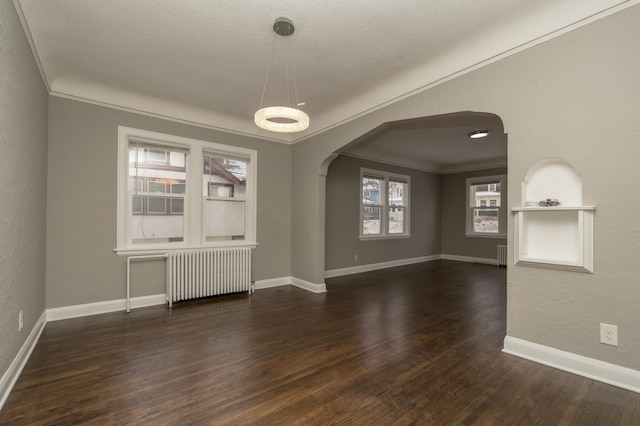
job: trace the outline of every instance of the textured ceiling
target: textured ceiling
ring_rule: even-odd
[[[341,150],[343,154],[384,162],[437,173],[450,173],[507,166],[507,140],[501,119],[494,114],[474,112],[461,112],[457,113],[386,123]],[[488,130],[490,135],[481,139],[471,139],[467,135],[478,130]]]
[[[86,100],[220,129],[290,143],[320,132],[504,54],[512,52],[635,2],[615,0],[398,0],[393,2],[382,0],[319,1],[293,0],[233,1],[229,0],[14,0],[49,90],[53,94]],[[274,64],[264,104],[284,103],[284,62],[290,40],[300,101],[307,102],[303,108],[312,118],[308,131],[291,135],[274,134],[259,129],[253,122],[253,113],[258,109],[274,40],[276,46]],[[297,30],[290,38],[276,37],[272,29],[273,21],[282,15],[292,19]]]

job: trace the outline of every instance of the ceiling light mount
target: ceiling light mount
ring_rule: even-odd
[[[275,20],[273,27],[274,32],[281,36],[289,36],[293,34],[295,30],[293,23],[290,19],[284,17],[280,17]]]
[[[489,135],[489,130],[478,130],[468,134],[468,137],[472,139],[478,139],[483,138]]]
[[[302,131],[308,128],[309,124],[309,117],[305,112],[290,105],[289,88],[289,68],[293,79],[293,88],[296,106],[302,106],[306,104],[298,100],[295,72],[293,62],[290,58],[291,45],[289,42],[289,50],[286,65],[287,89],[286,106],[278,106],[262,107],[275,51],[275,39],[265,81],[260,104],[260,109],[255,113],[254,118],[255,123],[261,128],[270,131],[282,133],[292,133]],[[290,19],[283,17],[276,19],[273,25],[273,29],[276,34],[281,36],[288,37],[292,35],[295,31],[295,27]]]

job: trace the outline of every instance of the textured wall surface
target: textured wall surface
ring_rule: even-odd
[[[547,157],[559,157],[570,163],[583,178],[583,202],[597,207],[594,219],[594,274],[559,271],[512,265],[508,269],[508,313],[507,332],[510,336],[634,369],[640,369],[640,326],[640,286],[637,278],[640,274],[640,223],[637,218],[640,202],[636,176],[640,154],[640,50],[637,45],[640,38],[640,6],[636,5],[491,64],[294,145],[293,213],[294,217],[292,263],[295,276],[315,282],[322,282],[323,245],[324,233],[316,221],[324,206],[321,164],[334,152],[383,123],[396,120],[468,110],[494,113],[501,117],[508,137],[509,183],[509,203],[512,208],[521,203],[520,183],[531,166]],[[618,325],[619,348],[599,343],[599,322]],[[508,238],[509,254],[513,249],[513,219],[510,214]]]
[[[0,183],[0,277],[0,377],[5,372],[44,310],[45,306],[45,254],[47,123],[47,93],[12,3],[4,0],[0,2]],[[18,333],[18,313],[22,309],[24,313],[24,329]]]
[[[325,266],[327,270],[440,254],[440,175],[346,156],[339,156],[330,165],[326,181],[325,246]],[[360,197],[360,167],[411,176],[410,219],[411,238],[386,239],[362,241],[359,238]],[[358,255],[358,261],[354,261],[354,254]]]
[[[443,175],[441,181],[442,227],[442,253],[450,255],[475,257],[489,259],[495,259],[497,255],[497,244],[506,244],[506,238],[492,238],[470,237],[465,236],[466,228],[466,211],[467,207],[466,194],[466,178],[507,174],[507,168],[492,169]],[[503,197],[503,201],[508,208],[508,199],[506,189]]]
[[[258,170],[257,241],[259,245],[253,253],[253,278],[257,280],[290,276],[291,206],[291,149],[289,145],[210,130],[56,97],[49,97],[49,131],[47,241],[47,309],[103,301],[122,299],[126,297],[126,257],[117,255],[112,251],[116,246],[116,174],[118,125],[258,150]],[[132,297],[165,293],[164,260],[137,262],[132,269]]]

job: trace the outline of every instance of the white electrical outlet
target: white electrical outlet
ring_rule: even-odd
[[[618,346],[618,333],[617,326],[608,324],[600,323],[600,339],[601,343],[614,346]]]
[[[18,324],[19,332],[21,332],[23,328],[23,312],[21,309],[19,312]]]
[[[358,262],[356,261],[358,261],[358,256],[356,253],[354,256],[354,261]]]

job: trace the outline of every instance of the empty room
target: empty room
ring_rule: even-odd
[[[640,203],[634,180],[640,155],[640,6],[637,0],[509,2],[368,1],[316,3],[300,1],[206,2],[0,0],[0,169],[4,183],[0,191],[0,424],[381,424],[503,424],[640,425],[640,231],[635,213]]]

